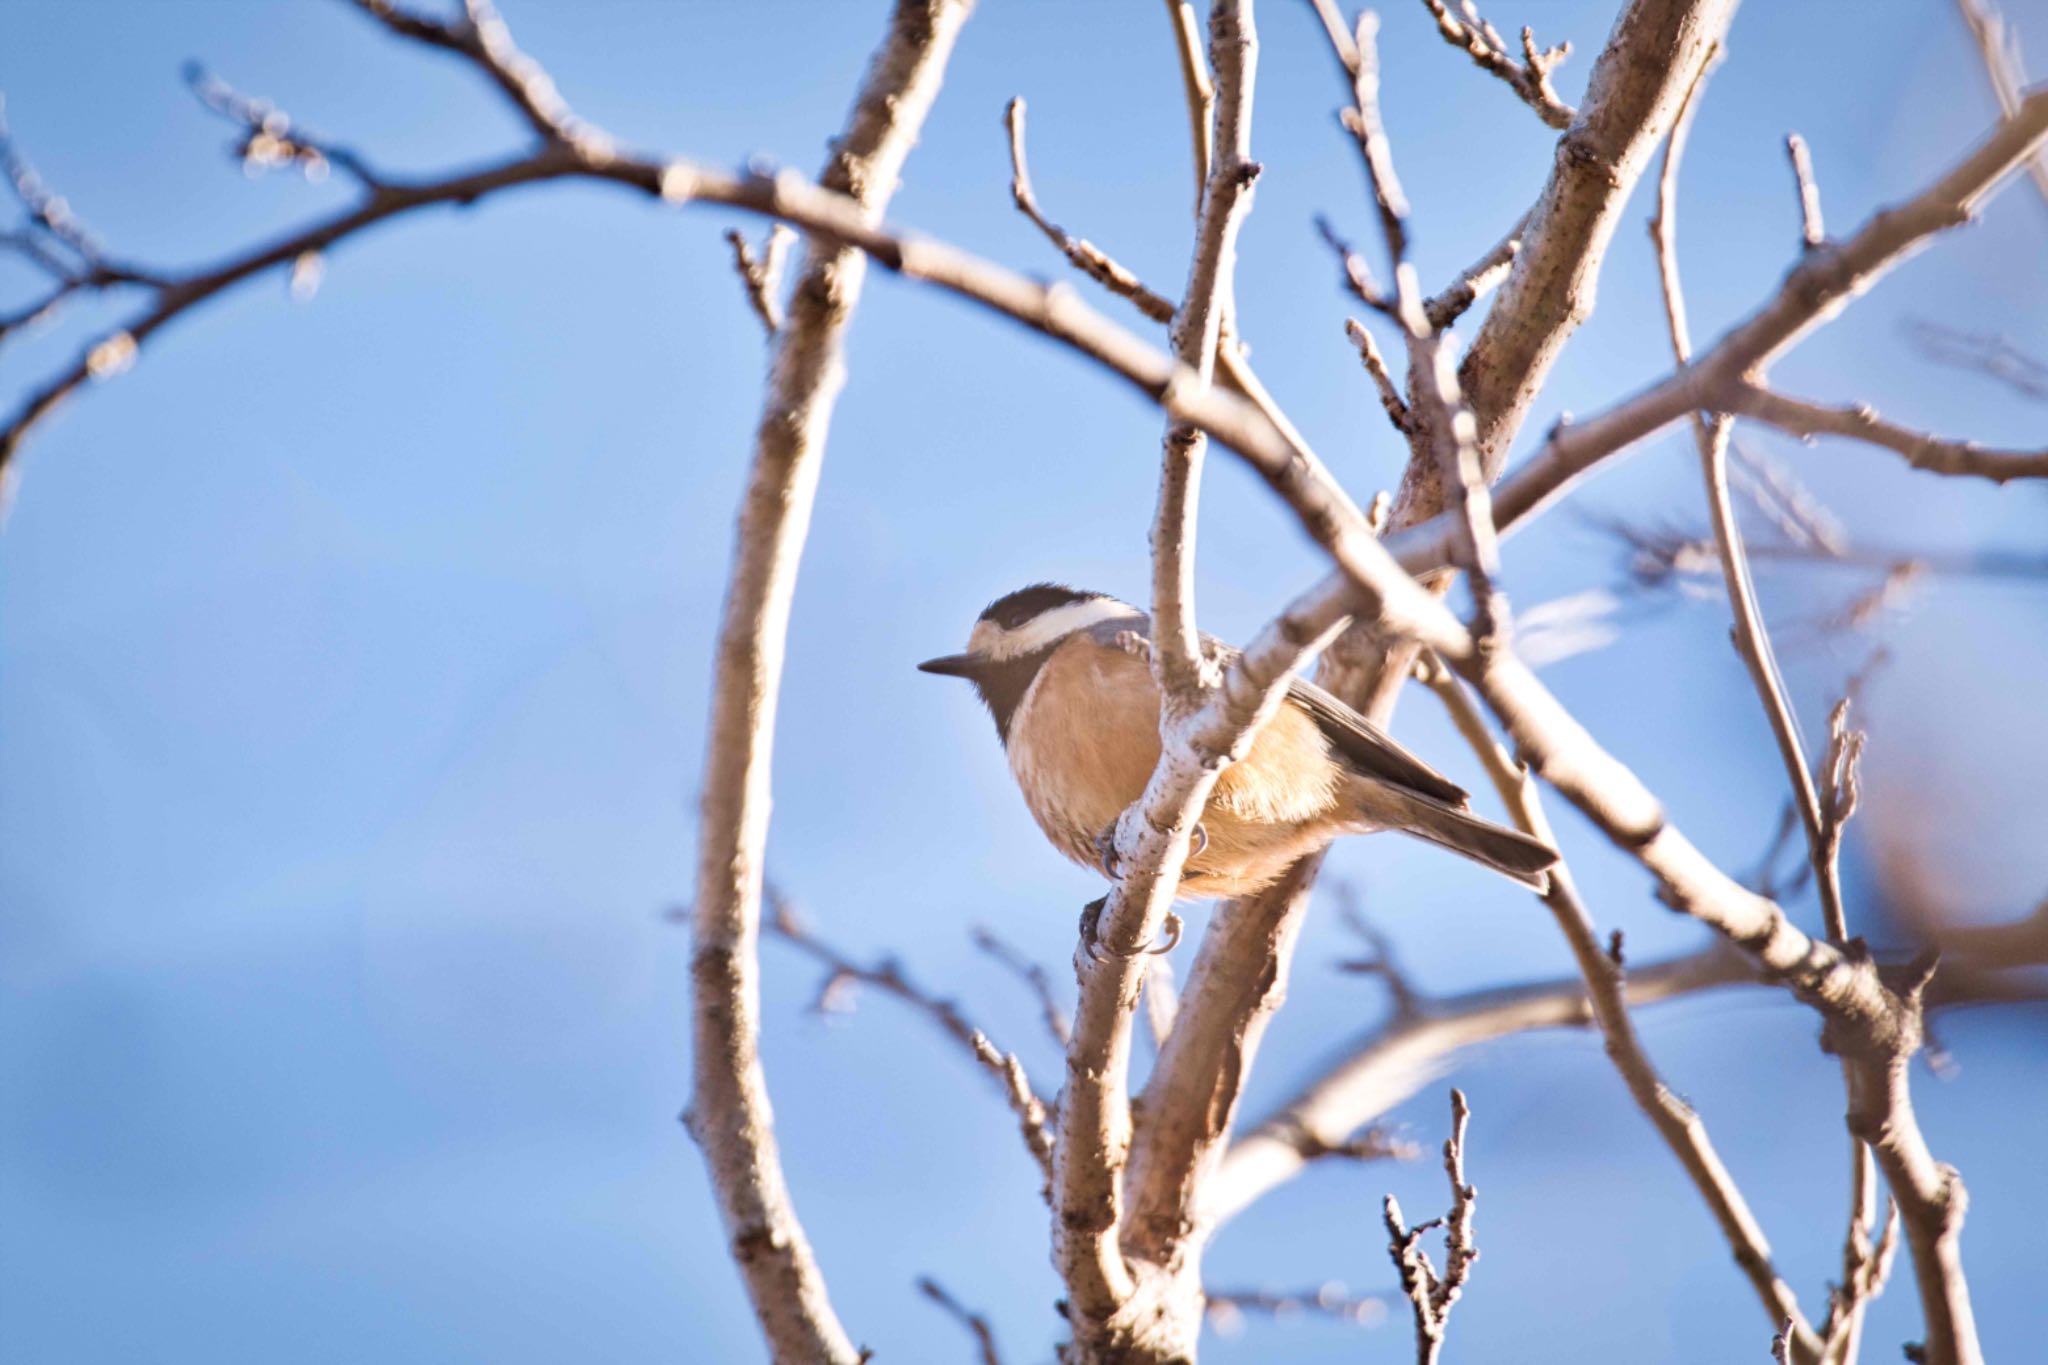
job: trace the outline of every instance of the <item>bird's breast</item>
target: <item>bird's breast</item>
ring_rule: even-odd
[[[1091,866],[1096,860],[1094,841],[1141,794],[1158,760],[1158,695],[1145,662],[1134,656],[1076,641],[1059,647],[1041,668],[1012,718],[1007,747],[1010,766],[1028,807],[1047,836],[1069,856]]]

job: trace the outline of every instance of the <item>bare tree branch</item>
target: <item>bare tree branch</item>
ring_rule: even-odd
[[[2048,136],[2048,88],[2027,96],[2018,115],[2000,124],[1950,172],[1913,199],[1877,213],[1849,237],[1797,261],[1773,297],[1699,356],[1695,363],[1593,417],[1554,428],[1540,449],[1500,483],[1495,496],[1496,518],[1503,534],[1557,498],[1597,461],[1698,408],[1755,406],[1742,390],[1774,360],[1936,234],[1967,222],[1979,203]],[[1386,545],[1412,573],[1447,564],[1456,523],[1440,513],[1427,522],[1390,533]],[[1488,320],[1490,326],[1504,304],[1498,302]]]
[[[986,926],[976,925],[973,931],[973,940],[977,946],[1004,966],[1027,985],[1038,1004],[1047,1032],[1058,1046],[1063,1049],[1069,1044],[1071,1026],[1064,1010],[1055,998],[1049,973],[1043,965],[1030,959]]]
[[[330,165],[343,171],[372,193],[386,185],[387,178],[371,168],[361,155],[297,126],[286,112],[268,101],[245,96],[195,63],[187,63],[183,73],[188,86],[206,108],[238,126],[243,133],[233,149],[236,160],[249,172],[296,164],[309,181],[323,180]]]
[[[956,1299],[933,1278],[923,1277],[916,1282],[920,1293],[938,1306],[962,1325],[972,1336],[976,1345],[980,1365],[1003,1365],[991,1325],[987,1318],[967,1308]]]
[[[1242,1330],[1244,1316],[1255,1313],[1283,1320],[1306,1316],[1322,1316],[1370,1327],[1384,1320],[1387,1310],[1387,1296],[1378,1294],[1350,1295],[1342,1284],[1333,1280],[1310,1291],[1286,1292],[1246,1289],[1210,1289],[1205,1294],[1209,1323],[1221,1336],[1233,1336]]]
[[[1959,9],[1980,50],[1988,79],[2001,112],[2010,118],[2016,115],[2024,99],[2027,81],[2017,33],[2010,28],[1991,0],[1957,0]],[[2038,151],[2029,158],[2028,172],[2044,201],[2048,203],[2048,154]]]
[[[1838,876],[1824,841],[1822,809],[1794,714],[1761,613],[1729,490],[1727,461],[1732,420],[1720,413],[1710,419],[1694,413],[1691,422],[1707,493],[1715,540],[1734,621],[1735,641],[1763,706],[1791,784],[1794,804],[1805,827],[1830,941],[1838,946],[1848,939]],[[1681,368],[1691,363],[1692,349],[1675,247],[1677,174],[1699,89],[1719,55],[1715,53],[1703,64],[1673,126],[1658,183],[1657,211],[1650,221],[1673,355]],[[1826,239],[1819,226],[1818,193],[1810,193],[1810,175],[1801,169],[1803,146],[1794,136],[1791,143],[1807,228],[1806,249],[1817,249]]]
[[[1157,1336],[1162,1355],[1189,1348],[1200,1319],[1199,1284],[1171,1287],[1154,1323],[1128,1320],[1139,1286],[1118,1242],[1131,1126],[1127,1085],[1131,1028],[1143,977],[1135,953],[1167,918],[1195,824],[1223,767],[1247,746],[1253,727],[1224,744],[1187,743],[1189,728],[1213,714],[1215,687],[1194,620],[1193,575],[1198,488],[1208,435],[1193,425],[1174,418],[1163,440],[1160,488],[1153,526],[1152,661],[1160,696],[1161,757],[1143,798],[1119,820],[1113,843],[1124,869],[1100,916],[1109,956],[1090,954],[1083,965],[1068,1085],[1062,1096],[1055,1170],[1054,1260],[1068,1286],[1067,1312],[1079,1360],[1124,1360],[1139,1336]],[[1169,333],[1178,369],[1196,392],[1209,390],[1231,301],[1236,242],[1259,168],[1249,157],[1258,40],[1250,0],[1217,0],[1210,13],[1210,62],[1216,82],[1215,130],[1187,284]],[[1278,686],[1255,698],[1261,723],[1278,701]]]
[[[810,242],[785,324],[777,335],[719,634],[703,783],[692,958],[694,1087],[690,1124],[706,1159],[735,1260],[777,1361],[856,1365],[861,1358],[838,1321],[782,1177],[759,1044],[758,934],[769,816],[773,736],[791,601],[835,399],[844,381],[843,341],[863,281],[864,256],[827,238]],[[936,94],[971,0],[900,0],[819,183],[822,192],[843,197],[864,222],[879,220]],[[543,74],[506,64],[514,50],[482,0],[471,0],[471,36],[485,65],[543,131],[566,126]]]
[[[725,236],[733,251],[735,263],[749,302],[770,337],[780,331],[785,320],[780,294],[781,281],[790,248],[795,244],[796,234],[785,225],[778,223],[771,226],[761,254],[758,259],[743,233],[736,229],[728,230]]]
[[[1441,1354],[1450,1312],[1462,1292],[1478,1254],[1471,1237],[1476,1190],[1466,1182],[1463,1145],[1470,1112],[1464,1094],[1455,1088],[1451,1092],[1452,1130],[1443,1147],[1444,1165],[1453,1196],[1450,1211],[1442,1217],[1408,1228],[1397,1200],[1388,1194],[1383,1202],[1384,1222],[1390,1238],[1389,1250],[1414,1314],[1418,1365],[1435,1365]],[[1445,1267],[1440,1275],[1419,1242],[1424,1233],[1439,1224],[1445,1228]]]
[[[1787,135],[1786,146],[1801,216],[1803,247],[1809,251],[1825,245],[1826,239],[1820,194],[1815,180],[1810,152],[1803,138],[1795,132]]]
[[[1516,262],[1461,366],[1460,382],[1478,421],[1477,438],[1489,479],[1496,476],[1525,415],[1565,342],[1591,312],[1599,269],[1628,198],[1676,114],[1682,96],[1710,47],[1724,36],[1735,6],[1732,0],[1634,0],[1623,7],[1591,74],[1577,120],[1559,142],[1554,170],[1525,224]],[[1404,484],[1394,523],[1401,527],[1434,515],[1445,505],[1430,470],[1417,461],[1415,482]]]
[[[2048,364],[2022,351],[2005,338],[1996,335],[1963,331],[1924,319],[1909,319],[1903,326],[1918,351],[1930,361],[1986,375],[2026,398],[2048,401]]]
[[[955,1001],[930,994],[911,981],[893,957],[874,965],[860,965],[822,939],[772,885],[765,890],[767,929],[822,965],[828,972],[816,996],[815,1008],[822,1012],[846,1009],[844,993],[847,986],[862,983],[887,993],[929,1018],[941,1032],[958,1042],[992,1078],[1019,1121],[1025,1145],[1045,1178],[1050,1179],[1052,1150],[1050,1105],[1036,1092],[1019,1057],[995,1047],[984,1031],[967,1019]]]
[[[1456,321],[1478,301],[1508,278],[1520,250],[1522,225],[1518,225],[1494,248],[1426,304],[1425,314],[1431,326],[1442,329]]]
[[[1208,181],[1213,153],[1213,120],[1215,91],[1203,50],[1200,24],[1192,0],[1166,0],[1168,15],[1173,28],[1189,118],[1195,187],[1195,211],[1199,214]]]
[[[1770,1245],[1758,1221],[1719,1156],[1698,1113],[1665,1083],[1651,1060],[1628,1011],[1628,978],[1617,943],[1603,952],[1595,926],[1568,870],[1559,866],[1543,899],[1565,936],[1584,979],[1591,1016],[1603,1034],[1608,1055],[1636,1103],[1677,1158],[1713,1216],[1736,1261],[1774,1322],[1788,1323],[1802,1362],[1818,1360],[1821,1343],[1809,1326],[1793,1291],[1774,1267]],[[1552,843],[1556,841],[1530,773],[1496,743],[1464,688],[1431,660],[1425,677],[1488,774],[1518,829]]]
[[[1452,1066],[1462,1050],[1522,1033],[1555,1028],[1592,1028],[1596,1023],[1583,974],[1431,998],[1414,993],[1406,1007],[1342,1047],[1336,1060],[1238,1138],[1218,1167],[1207,1195],[1212,1218],[1219,1226],[1405,1101]],[[1943,971],[1928,995],[1930,1009],[2045,998],[2048,986],[2031,968],[2048,960],[2048,930],[2028,921],[1991,930],[1983,948],[1965,937],[1946,950]],[[1730,986],[1770,987],[1738,949],[1718,938],[1701,949],[1627,971],[1617,979],[1630,1009]]]
[[[348,0],[398,36],[459,56],[498,87],[543,143],[574,142],[595,145],[593,132],[572,114],[545,70],[516,47],[492,0],[463,0],[465,14],[461,20],[449,22],[420,15],[390,0]]]
[[[1500,79],[1549,126],[1560,131],[1570,127],[1578,114],[1559,98],[1550,81],[1550,74],[1572,52],[1569,41],[1539,52],[1531,29],[1525,25],[1520,34],[1523,57],[1518,63],[1495,26],[1481,18],[1473,0],[1458,0],[1461,17],[1452,15],[1445,0],[1424,0],[1445,40],[1471,57],[1476,65]]]
[[[1753,384],[1743,384],[1728,391],[1730,409],[1803,439],[1824,435],[1843,436],[1897,452],[1914,468],[1944,475],[1977,477],[2001,484],[2014,479],[2048,477],[2048,448],[2031,451],[1986,449],[1968,441],[1949,440],[1914,431],[1882,419],[1868,404],[1833,407],[1789,397]]]
[[[1145,286],[1143,282],[1088,240],[1075,238],[1042,214],[1031,183],[1025,151],[1025,101],[1017,96],[1007,105],[1006,114],[1012,169],[1011,194],[1017,207],[1073,265],[1118,296],[1130,299],[1147,317],[1162,323],[1172,322],[1177,310],[1175,303]]]
[[[1396,430],[1406,436],[1412,434],[1412,419],[1408,407],[1369,330],[1355,318],[1347,320],[1346,332],[1359,351],[1361,361],[1374,383],[1390,422]]]

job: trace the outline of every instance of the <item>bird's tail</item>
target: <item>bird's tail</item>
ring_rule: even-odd
[[[1556,850],[1542,841],[1478,817],[1468,811],[1426,795],[1375,781],[1365,785],[1358,802],[1364,816],[1376,827],[1396,829],[1451,850],[1541,892],[1548,889],[1547,870],[1560,860]]]

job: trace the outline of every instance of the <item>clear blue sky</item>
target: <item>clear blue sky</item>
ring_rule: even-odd
[[[184,321],[34,437],[0,549],[0,1354],[10,1362],[760,1360],[679,1111],[687,1090],[685,937],[662,914],[688,895],[709,653],[763,360],[712,213],[676,214],[600,188],[553,187],[396,223],[336,253],[310,303],[265,279]],[[1142,595],[1158,415],[1052,346],[915,286],[878,277],[862,306],[798,601],[779,747],[774,875],[849,950],[897,952],[1053,1079],[1028,1003],[967,941],[976,920],[1060,964],[1093,881],[1041,845],[970,695],[909,667],[956,646],[986,599],[1038,576]],[[22,145],[119,253],[162,265],[196,264],[338,203],[344,184],[243,178],[176,75],[188,57],[395,168],[425,172],[510,149],[519,126],[469,72],[391,41],[339,3],[12,0],[0,9],[0,88]],[[805,1013],[816,973],[778,945],[766,949],[767,1056],[790,1176],[844,1317],[890,1361],[967,1359],[966,1339],[910,1289],[924,1272],[991,1313],[1013,1361],[1043,1359],[1057,1330],[1042,1208],[1008,1114],[947,1044],[879,998],[836,1025]],[[1461,1359],[1760,1361],[1769,1333],[1691,1194],[1585,1035],[1520,1038],[1465,1060],[1484,1257],[1452,1328]],[[1796,249],[1782,134],[1805,133],[1837,229],[1925,182],[1989,125],[1991,98],[1948,4],[1752,3],[1739,19],[1688,156],[1680,236],[1697,333],[1708,337],[1764,296]],[[983,1],[891,216],[1025,269],[1061,266],[1008,205],[1000,110],[1029,98],[1035,178],[1046,208],[1170,292],[1183,275],[1191,188],[1178,83],[1159,6]],[[1897,658],[1872,689],[1866,812],[1849,850],[1861,924],[1902,863],[1929,868],[1955,915],[2009,918],[2048,886],[2043,590],[1936,583],[1882,631]],[[584,114],[631,143],[733,164],[754,154],[813,170],[883,24],[883,4],[505,3],[514,31]],[[1265,162],[1238,291],[1262,373],[1361,497],[1398,476],[1398,451],[1340,330],[1345,310],[1312,214],[1368,228],[1354,154],[1330,121],[1341,90],[1307,6],[1268,0],[1255,152]],[[1667,1076],[1701,1107],[1807,1304],[1837,1269],[1845,1178],[1838,1080],[1807,1011],[1754,992],[1686,1002],[1643,1019]],[[1786,387],[1991,441],[2041,443],[2048,408],[1916,359],[1901,324],[1935,317],[2048,354],[2048,207],[2015,184],[1974,228],[1918,258],[1777,370]],[[1746,866],[1773,826],[1783,780],[1711,598],[1642,613],[1619,642],[1546,675],[1711,854]],[[2048,1328],[2039,1286],[2048,1057],[2039,1009],[1957,1015],[1941,1027],[1958,1075],[1916,1077],[1928,1132],[1974,1191],[1965,1244],[1990,1355],[2015,1360]],[[1388,4],[1386,104],[1428,282],[1489,247],[1541,184],[1552,134],[1435,37],[1420,4]],[[1378,839],[1336,857],[1426,988],[1446,991],[1568,970],[1554,927],[1528,897],[1428,851]],[[1212,1257],[1219,1284],[1387,1286],[1376,1201],[1441,1202],[1428,1163],[1314,1172],[1225,1232]],[[1762,437],[1871,545],[2038,547],[2042,498],[1915,477],[1885,455]],[[1200,604],[1209,628],[1244,637],[1317,570],[1317,558],[1261,488],[1221,461],[1207,491]],[[1638,203],[1617,239],[1598,302],[1531,423],[1594,409],[1667,368]],[[1313,922],[1249,1099],[1263,1110],[1381,1009],[1373,985],[1330,970],[1354,946],[1327,912]],[[1643,959],[1697,942],[1630,865],[1561,813],[1562,835],[1597,916]],[[1510,545],[1507,582],[1521,607],[1622,580],[1615,548],[1569,507]],[[1702,524],[1689,449],[1667,436],[1590,485],[1574,505],[1661,526]],[[1205,1360],[1404,1360],[1406,1329],[1256,1322]],[[1576,43],[1559,85],[1577,98],[1612,4],[1493,0],[1493,18]],[[122,311],[88,307],[0,353],[5,405]],[[1809,733],[1868,640],[1790,652]],[[1787,627],[1855,595],[1844,576],[1770,574],[1766,606]],[[1452,732],[1419,697],[1399,714],[1404,739],[1469,779]],[[1871,1360],[1888,1359],[1918,1319],[1904,1270],[1874,1318]],[[1433,1140],[1445,1109],[1436,1084],[1394,1116]],[[2048,15],[2012,3],[2037,53],[2048,54]],[[23,298],[33,276],[2,260],[0,303]]]

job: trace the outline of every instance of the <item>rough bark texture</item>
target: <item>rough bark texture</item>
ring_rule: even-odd
[[[688,1122],[705,1155],[734,1256],[776,1361],[857,1365],[862,1358],[836,1317],[784,1182],[759,1050],[758,937],[769,812],[773,733],[790,606],[834,402],[844,380],[842,341],[866,268],[860,252],[828,240],[812,239],[775,352],[749,480],[743,501],[718,648],[703,790],[698,876],[693,915],[693,1048],[695,1084]],[[854,198],[870,221],[878,220],[935,95],[970,0],[902,0],[820,182],[824,189]]]

